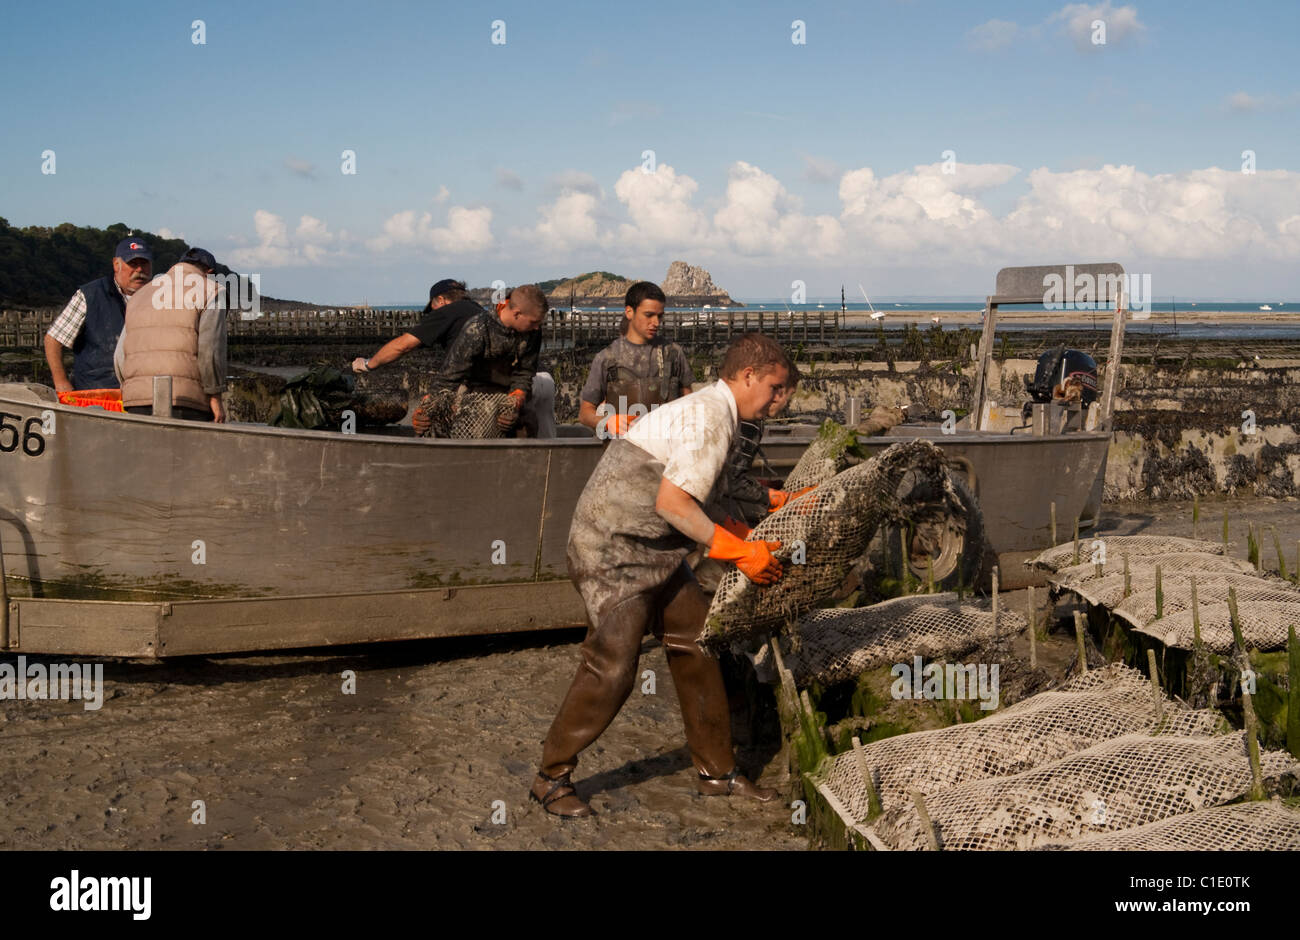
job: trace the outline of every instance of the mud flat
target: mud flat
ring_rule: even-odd
[[[0,700],[0,728],[11,773],[0,801],[0,849],[299,848],[473,849],[612,848],[800,849],[807,845],[807,827],[793,824],[788,801],[775,807],[694,794],[678,705],[661,646],[647,640],[639,669],[654,671],[655,694],[643,694],[644,678],[617,719],[579,766],[578,787],[600,814],[587,822],[560,822],[525,799],[546,730],[576,667],[579,630],[527,637],[442,640],[299,654],[188,659],[160,664],[107,662],[103,705],[94,712],[76,702]],[[748,694],[737,684],[732,713],[741,766],[763,782],[794,795],[768,691]],[[1201,535],[1218,539],[1224,510],[1228,510],[1234,557],[1245,557],[1246,525],[1275,526],[1289,553],[1300,538],[1300,500],[1265,498],[1201,500]],[[1109,503],[1091,537],[1124,534],[1192,534],[1191,503],[1167,501]],[[1063,629],[1039,647],[1043,661],[1064,669],[1074,640]],[[205,801],[206,823],[193,823],[195,800]],[[1009,609],[1024,606],[1023,591],[1004,595]],[[355,694],[344,694],[345,670],[355,672]],[[491,821],[497,799],[504,805],[505,824]],[[1028,654],[1021,636],[1012,655]],[[1276,567],[1266,546],[1264,567]]]

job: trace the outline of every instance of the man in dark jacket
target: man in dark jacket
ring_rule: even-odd
[[[44,340],[44,350],[57,392],[120,387],[114,369],[114,351],[124,324],[126,299],[151,280],[153,254],[140,236],[129,236],[118,243],[113,260],[113,273],[83,285],[75,293],[48,330]],[[73,379],[69,379],[63,363],[63,350],[70,347],[74,353]]]
[[[540,328],[548,309],[548,302],[543,292],[535,285],[523,285],[508,292],[504,302],[497,305],[495,313],[484,312],[467,322],[448,351],[438,375],[433,378],[431,393],[421,405],[421,411],[435,406],[437,399],[453,397],[463,384],[469,392],[505,394],[507,402],[495,419],[498,427],[503,432],[511,431],[523,417],[532,435],[547,436],[545,422],[548,416],[553,429],[553,403],[535,395],[534,407],[525,412],[525,404],[534,392],[542,340]]]
[[[444,278],[431,287],[428,302],[417,325],[409,331],[392,339],[370,358],[358,357],[352,363],[353,372],[359,373],[372,371],[386,364],[394,362],[418,347],[440,346],[445,350],[451,346],[466,322],[483,312],[482,307],[469,297],[465,282]]]

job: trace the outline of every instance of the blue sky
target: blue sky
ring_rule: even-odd
[[[16,225],[123,223],[182,236],[242,270],[260,273],[266,293],[325,302],[420,302],[430,282],[446,275],[511,283],[600,269],[659,280],[671,259],[705,265],[737,297],[783,297],[799,279],[813,298],[864,282],[871,294],[986,294],[998,266],[1111,259],[1153,276],[1156,296],[1300,297],[1299,4],[873,2],[849,4],[653,4],[209,3],[158,3],[142,15],[92,3],[51,3],[10,12],[0,43],[3,119],[0,214]],[[356,174],[341,173],[343,150],[355,151]],[[55,151],[56,173],[41,173],[45,150]],[[505,21],[504,43],[493,43],[493,20]],[[205,44],[195,44],[192,21],[203,20]],[[1255,173],[1242,173],[1245,150],[1254,151]],[[792,43],[798,19],[806,42]]]

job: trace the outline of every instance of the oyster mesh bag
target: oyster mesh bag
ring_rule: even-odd
[[[1134,827],[1238,799],[1250,789],[1251,774],[1244,731],[1211,737],[1127,734],[1013,776],[974,781],[925,795],[925,806],[942,848],[968,850],[1021,849]],[[876,841],[897,849],[928,849],[928,840],[914,804],[898,802],[879,816],[869,830]],[[1260,762],[1264,777],[1271,779],[1300,770],[1300,765],[1283,752],[1261,751]]]
[[[1241,803],[1204,809],[1126,830],[1083,838],[1069,843],[1048,845],[1042,848],[1087,851],[1245,850],[1250,851],[1300,851],[1300,813],[1275,801]]]
[[[1238,622],[1247,648],[1263,651],[1283,650],[1287,647],[1288,627],[1295,625],[1300,635],[1300,595],[1293,601],[1247,601],[1238,603]],[[1231,626],[1229,605],[1225,603],[1199,603],[1199,621],[1202,641],[1206,649],[1216,654],[1230,654],[1234,648],[1234,636]],[[1135,629],[1160,641],[1168,647],[1190,650],[1194,648],[1195,632],[1193,613],[1190,609],[1150,622]]]
[[[816,680],[824,685],[852,679],[865,670],[886,664],[910,660],[915,654],[927,658],[960,656],[1000,635],[1020,633],[1028,624],[1022,615],[1002,607],[995,630],[990,600],[967,598],[959,601],[955,593],[900,597],[867,607],[813,611],[798,623],[798,645],[783,656],[798,685],[805,686]],[[758,654],[760,663],[771,655],[766,645]]]
[[[1189,552],[1221,555],[1225,554],[1224,546],[1220,543],[1170,536],[1107,536],[1098,539],[1082,537],[1079,541],[1080,560],[1090,558],[1092,542],[1099,541],[1105,542],[1107,562],[1118,562],[1123,554],[1127,553],[1131,559],[1144,556],[1158,556],[1163,554]],[[1057,571],[1073,564],[1075,549],[1074,542],[1070,541],[1048,549],[1024,564],[1029,566]]]
[[[897,443],[873,458],[841,472],[761,521],[749,538],[781,541],[781,548],[774,553],[783,563],[784,575],[775,585],[757,586],[731,565],[721,578],[698,642],[707,649],[716,650],[772,632],[816,607],[840,586],[853,564],[864,554],[877,528],[883,523],[904,523],[907,519],[907,503],[898,497],[899,484],[912,473],[942,497],[952,513],[962,511],[939,448],[927,441],[912,440]],[[802,543],[804,564],[791,564],[791,558]]]
[[[482,439],[503,437],[503,433],[497,422],[497,415],[512,407],[508,394],[473,392],[462,389],[455,392],[445,389],[425,396],[418,408],[428,414],[432,425],[431,432],[433,436],[458,439]]]
[[[1198,605],[1227,603],[1230,589],[1234,590],[1240,609],[1253,602],[1292,603],[1300,602],[1300,594],[1290,584],[1279,579],[1233,573],[1215,574],[1196,576]],[[1122,600],[1113,607],[1113,614],[1136,627],[1148,626],[1157,616],[1157,594],[1153,577],[1151,581],[1134,589],[1128,598]],[[1166,577],[1162,576],[1160,613],[1163,618],[1191,609],[1191,573]]]
[[[916,789],[928,795],[968,782],[1019,773],[1125,734],[1160,730],[1163,734],[1213,735],[1221,725],[1219,716],[1208,710],[1192,710],[1161,695],[1161,714],[1157,715],[1150,680],[1135,670],[1117,663],[1078,676],[1056,690],[1039,693],[975,722],[890,737],[863,745],[861,751],[884,810],[910,803],[909,791]],[[857,826],[868,817],[868,798],[857,755],[849,750],[823,763],[812,781],[849,826]]]
[[[1162,569],[1162,576],[1193,573],[1206,576],[1213,574],[1255,574],[1255,569],[1249,562],[1220,555],[1196,552],[1177,552],[1164,555],[1131,557],[1128,561],[1130,580],[1153,584],[1157,564]],[[1083,563],[1060,568],[1047,579],[1055,592],[1067,589],[1080,593],[1079,589],[1106,578],[1118,575],[1122,577],[1124,570],[1123,558],[1110,553],[1108,548],[1105,562],[1101,564]],[[1088,558],[1088,551],[1082,551],[1082,557]]]
[[[1209,571],[1161,575],[1162,611],[1164,617],[1191,608],[1191,578],[1196,577],[1198,604],[1227,602],[1229,586],[1235,588],[1239,601],[1250,600],[1284,602],[1300,599],[1300,594],[1282,581],[1234,571]],[[1155,617],[1155,582],[1154,567],[1140,570],[1130,567],[1129,592],[1125,597],[1125,580],[1123,574],[1107,574],[1103,577],[1054,585],[1054,589],[1074,593],[1090,604],[1111,609],[1135,625],[1141,626]]]
[[[824,483],[849,466],[850,452],[857,442],[857,436],[853,431],[828,418],[820,428],[818,436],[805,450],[784,482],[784,489],[791,491]]]

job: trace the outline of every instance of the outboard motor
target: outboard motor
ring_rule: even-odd
[[[1033,378],[1025,377],[1025,385],[1034,402],[1047,403],[1054,400],[1073,399],[1077,393],[1081,405],[1085,408],[1098,398],[1098,368],[1094,359],[1082,351],[1060,347],[1040,355]]]
[[[1085,409],[1098,399],[1098,369],[1095,360],[1083,351],[1062,347],[1044,353],[1039,359],[1033,378],[1026,376],[1024,382],[1033,402],[1026,403],[1023,409],[1024,418],[1028,419],[1032,409],[1032,403],[1049,403],[1055,401],[1065,403],[1078,402]]]

